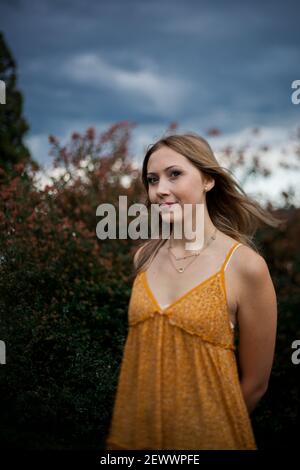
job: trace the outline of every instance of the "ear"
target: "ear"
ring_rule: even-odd
[[[215,183],[215,179],[212,177],[210,177],[206,176],[204,180],[204,184],[207,188],[207,192],[211,190],[214,187]]]

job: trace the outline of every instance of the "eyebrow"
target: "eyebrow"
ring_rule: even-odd
[[[178,165],[172,165],[170,166],[165,168],[164,171],[166,171],[171,168],[176,167],[182,168]],[[157,174],[154,172],[151,172],[147,173],[147,176],[153,174]]]

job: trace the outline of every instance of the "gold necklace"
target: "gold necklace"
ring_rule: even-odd
[[[192,256],[198,256],[205,247],[206,249],[206,246],[199,251],[190,255],[186,255],[182,257],[176,257],[176,255],[171,251],[173,247],[170,243],[170,246],[168,246],[168,251],[169,249],[171,253],[177,261],[178,260],[185,259]],[[215,239],[216,237],[215,235],[217,231],[217,228],[215,228],[214,233],[210,238],[207,243],[207,247],[210,242],[211,244],[210,239]]]
[[[192,256],[195,258],[193,259],[192,259],[190,263],[189,263],[184,267],[180,266],[182,267],[177,268],[174,264],[171,257],[170,258],[171,261],[175,269],[180,273],[184,272],[187,267],[194,261],[195,261],[197,256],[206,248],[212,243],[212,241],[216,239],[216,236],[217,228],[215,228],[214,233],[208,240],[205,245],[200,251],[196,253],[191,255],[187,255],[183,257],[178,258],[171,252],[172,246],[171,244],[168,248],[168,253],[170,253],[175,257],[176,261],[178,260],[185,259]]]

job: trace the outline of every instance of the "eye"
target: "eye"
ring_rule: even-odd
[[[174,174],[174,173],[178,175],[176,176],[178,176],[182,173],[176,170],[174,170],[170,173],[173,174]]]
[[[149,184],[153,184],[153,179],[155,178],[151,177],[148,177],[147,180]]]
[[[177,170],[172,170],[170,174],[171,175],[177,174],[178,175],[172,178],[173,179],[177,177],[181,174],[181,172]],[[154,182],[155,181],[152,181],[156,179],[153,177],[148,177],[147,180],[150,185],[154,184]]]

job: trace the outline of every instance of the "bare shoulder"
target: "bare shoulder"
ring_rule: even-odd
[[[239,317],[241,318],[243,311],[246,312],[249,310],[249,306],[258,311],[268,308],[269,304],[273,306],[276,302],[276,294],[274,286],[267,263],[263,256],[258,253],[250,247],[242,244],[236,251],[233,263],[235,272],[234,276],[236,287],[235,291],[236,299],[239,311]]]
[[[263,279],[270,276],[269,269],[266,261],[263,256],[258,253],[250,247],[243,244],[236,250],[235,262],[235,266],[238,274],[245,280],[249,280],[255,282],[259,282]]]
[[[246,280],[261,279],[261,277],[269,275],[269,270],[266,262],[264,258],[257,252],[252,248],[242,243],[234,250],[233,256],[231,257],[230,264],[232,267],[232,275],[237,279],[241,278]],[[223,243],[226,247],[227,252],[237,241],[231,237],[225,235]]]

